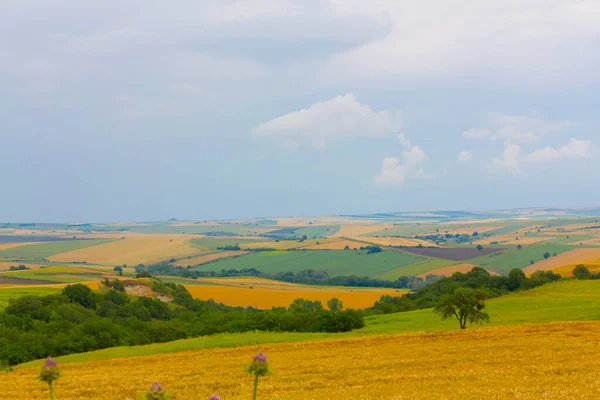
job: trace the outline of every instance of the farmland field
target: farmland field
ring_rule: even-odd
[[[357,275],[362,276],[373,276],[386,271],[392,270],[404,265],[410,265],[421,258],[412,254],[393,251],[384,251],[380,253],[370,254],[364,251],[306,250],[307,251],[298,250],[294,251],[284,251],[262,252],[251,254],[238,258],[223,260],[195,268],[193,270],[206,271],[219,271],[223,269],[234,269],[255,268],[262,272],[269,273],[284,272],[288,271],[297,272],[307,269],[312,269],[326,272],[331,276]]]
[[[118,265],[124,264],[135,265],[139,263],[148,263],[157,262],[168,259],[194,255],[204,250],[189,243],[190,237],[186,235],[150,235],[148,236],[136,236],[114,241],[100,245],[71,251],[63,252],[54,256],[49,257],[49,260],[56,262],[62,262],[85,261],[89,263],[99,264]]]
[[[542,260],[524,269],[525,273],[532,273],[538,270],[552,270],[560,267],[567,266],[573,268],[578,264],[582,264],[587,262],[594,263],[600,263],[600,248],[578,248],[561,254],[557,256]]]
[[[421,333],[311,342],[310,347],[303,343],[270,344],[231,349],[208,349],[125,359],[63,365],[64,376],[56,385],[56,394],[61,399],[97,398],[110,399],[135,399],[152,381],[157,380],[180,399],[194,399],[207,397],[217,392],[225,399],[251,398],[251,379],[243,370],[250,356],[261,350],[267,354],[272,363],[273,375],[265,378],[258,391],[263,398],[328,399],[353,399],[396,398],[400,393],[405,398],[502,399],[516,396],[526,399],[548,398],[550,391],[560,393],[560,398],[594,398],[600,390],[600,384],[596,377],[600,372],[597,356],[600,339],[600,322],[575,322],[481,329],[432,334]],[[42,383],[33,381],[38,369],[18,369],[3,386],[3,390],[16,394],[23,400],[43,399],[47,391]],[[219,360],[218,364],[198,362],[199,360]],[[472,357],[483,353],[487,357]]]
[[[92,247],[104,244],[108,244],[111,240],[101,239],[93,239],[91,240],[80,240],[53,242],[38,244],[29,244],[0,251],[0,258],[20,260],[40,260],[57,254],[85,249],[85,248]]]
[[[172,264],[178,266],[195,266],[213,261],[220,259],[228,258],[233,257],[238,257],[249,253],[245,251],[220,251],[216,252],[212,252],[208,254],[203,254],[199,256],[191,257],[184,258]]]
[[[212,299],[219,303],[235,306],[253,307],[263,309],[269,309],[273,307],[288,307],[295,299],[302,298],[321,302],[326,309],[328,300],[335,298],[342,300],[345,308],[360,309],[370,307],[383,295],[392,295],[399,296],[407,291],[402,290],[375,288],[349,288],[315,287],[303,285],[291,285],[272,286],[267,288],[220,286],[192,285],[185,285],[193,297],[203,300]]]

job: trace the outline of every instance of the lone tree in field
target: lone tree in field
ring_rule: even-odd
[[[481,251],[483,248],[484,247],[480,244],[476,246],[477,250]]]
[[[483,310],[485,307],[485,295],[483,292],[469,288],[457,288],[452,295],[447,294],[443,296],[434,308],[434,312],[440,314],[443,320],[454,317],[459,321],[460,329],[466,329],[467,322],[480,324],[489,321],[489,315]]]

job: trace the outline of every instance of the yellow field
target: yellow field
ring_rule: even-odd
[[[560,267],[575,265],[583,263],[600,263],[600,248],[578,248],[541,261],[529,266],[524,269],[524,273],[532,273],[539,270],[553,270]]]
[[[398,296],[406,292],[394,289],[372,288],[355,288],[347,289],[320,287],[280,285],[273,288],[214,286],[184,285],[194,298],[205,300],[212,299],[219,303],[235,306],[250,306],[263,309],[269,309],[273,307],[288,307],[296,298],[302,298],[314,301],[319,300],[326,308],[326,301],[336,297],[342,300],[345,308],[351,308],[360,309],[372,306],[383,295],[394,295]]]
[[[349,239],[365,242],[368,242],[372,244],[376,244],[382,246],[417,246],[420,244],[424,246],[433,247],[437,247],[434,243],[421,240],[417,239],[401,238],[391,237],[353,237]],[[367,246],[369,244],[363,244],[363,246]]]
[[[394,225],[367,225],[351,224],[346,225],[342,225],[337,233],[332,236],[337,237],[349,237],[362,236],[371,233],[385,230],[387,228],[392,228]]]
[[[244,255],[250,253],[246,251],[220,251],[220,252],[203,255],[197,257],[189,258],[185,258],[172,264],[176,266],[181,266],[185,267],[189,265],[194,266],[212,261],[223,258],[227,258],[232,257]]]
[[[337,241],[333,241],[324,243],[317,244],[303,248],[314,250],[344,250],[347,245],[349,249],[360,248],[361,246],[365,246],[365,244],[349,240],[341,240]]]
[[[176,258],[194,255],[206,250],[206,249],[189,243],[189,239],[195,236],[187,235],[142,235],[134,236],[104,244],[62,253],[49,257],[49,260],[61,262],[80,261],[85,261],[96,264],[119,265],[123,264],[134,265],[141,263],[148,264],[165,260],[172,258]]]
[[[199,281],[219,285],[243,288],[249,288],[251,287],[255,289],[260,288],[280,290],[291,287],[294,288],[304,288],[307,286],[299,284],[273,280],[264,278],[248,277],[234,277],[230,278],[197,278],[190,281]]]
[[[12,248],[23,246],[26,245],[37,244],[39,243],[27,242],[17,242],[15,243],[0,243],[0,251]]]
[[[260,380],[259,399],[337,400],[342,399],[536,399],[594,399],[600,396],[600,364],[598,360],[600,337],[600,322],[593,321],[476,329],[438,333],[422,333],[291,343],[219,349],[206,349],[123,359],[61,365],[64,374],[55,384],[55,398],[63,400],[93,399],[116,400],[134,400],[156,379],[175,396],[177,400],[204,399],[216,392],[225,400],[252,399],[252,378],[242,370],[253,355],[262,350],[269,357],[273,374]],[[10,399],[41,400],[48,398],[47,385],[35,379],[39,369],[22,369],[5,376],[0,375],[3,391]]]
[[[476,266],[472,264],[458,264],[456,265],[452,265],[433,270],[421,274],[417,276],[423,278],[424,278],[428,275],[449,276],[456,272],[466,273],[472,270]]]

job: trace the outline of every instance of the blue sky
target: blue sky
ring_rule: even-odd
[[[455,209],[490,209],[535,206],[600,205],[600,164],[596,147],[600,129],[600,4],[596,1],[452,1],[265,0],[219,1],[206,0],[173,4],[106,1],[95,5],[73,1],[8,1],[0,14],[0,177],[1,186],[0,221],[101,221],[227,218]]]

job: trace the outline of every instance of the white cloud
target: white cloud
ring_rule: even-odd
[[[513,173],[519,174],[523,173],[520,167],[519,156],[521,152],[521,146],[512,143],[508,140],[503,143],[505,148],[501,159],[496,158],[492,160],[492,167],[501,169],[505,169]]]
[[[483,139],[487,138],[491,136],[491,131],[487,129],[470,129],[462,133],[463,137],[470,139]]]
[[[399,113],[392,113],[384,111],[375,112],[368,105],[360,104],[351,93],[343,96],[338,96],[328,101],[315,103],[308,108],[286,114],[261,124],[252,130],[253,135],[264,136],[282,137],[299,142],[308,141],[315,148],[324,148],[328,140],[341,137],[372,137],[383,136],[397,132],[401,126],[401,121]]]
[[[537,150],[525,157],[524,161],[531,163],[540,163],[558,159],[589,158],[590,154],[591,141],[581,140],[572,138],[567,145],[565,145],[559,148],[546,147],[546,148]]]
[[[472,152],[468,150],[464,150],[460,152],[458,156],[458,162],[461,163],[465,163],[469,162],[472,158]]]
[[[375,177],[375,183],[379,186],[388,188],[401,186],[408,177],[415,176],[428,176],[422,168],[418,166],[428,158],[425,152],[418,146],[412,146],[412,143],[403,135],[399,135],[398,139],[403,149],[402,155],[401,159],[397,157],[387,157],[382,160],[381,171]]]
[[[497,130],[497,134],[494,138],[510,139],[516,142],[525,143],[533,143],[539,140],[542,136],[531,132],[523,132],[517,131],[514,127],[510,126],[505,126]]]

